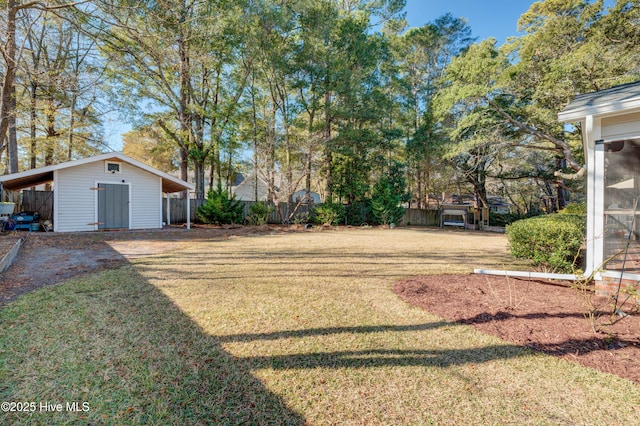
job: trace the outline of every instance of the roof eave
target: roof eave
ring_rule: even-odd
[[[572,123],[582,121],[588,116],[596,116],[600,117],[617,115],[640,111],[640,97],[632,99],[587,107],[583,107],[561,111],[558,115],[559,121],[565,123]]]
[[[147,165],[118,152],[112,152],[82,159],[34,169],[2,176],[0,176],[0,183],[6,184],[13,181],[16,182],[23,179],[31,177],[44,176],[53,171],[114,158],[133,165],[150,173],[160,177],[162,180],[162,190],[169,193],[176,192],[180,192],[194,189],[194,185],[188,182],[183,181],[168,174],[155,169]],[[15,190],[34,185],[31,184],[17,188]],[[45,183],[52,180],[50,179],[38,183]],[[8,189],[11,185],[5,185]]]

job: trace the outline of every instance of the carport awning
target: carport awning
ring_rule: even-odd
[[[162,192],[167,193],[181,192],[187,190],[193,190],[193,185],[144,164],[119,153],[108,153],[92,157],[87,158],[25,171],[8,175],[0,176],[0,183],[3,188],[14,191],[39,185],[53,182],[54,178],[54,171],[67,168],[98,161],[111,160],[122,161],[133,165],[160,177],[162,181]]]
[[[179,180],[177,181],[167,179],[162,176],[162,192],[166,193],[170,193],[181,192],[187,190],[193,190],[193,186],[188,184],[185,182]]]
[[[53,171],[47,171],[49,172],[37,173],[25,176],[22,176],[11,179],[9,177],[12,175],[3,176],[3,178],[7,177],[10,179],[4,180],[0,180],[2,187],[8,190],[16,191],[22,189],[30,187],[36,186],[53,182]],[[18,176],[20,174],[13,174]]]

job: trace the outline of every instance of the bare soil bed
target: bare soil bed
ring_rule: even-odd
[[[576,289],[568,287],[569,283],[524,280],[512,278],[481,275],[443,275],[417,277],[395,283],[394,290],[404,301],[448,320],[470,325],[486,333],[491,334],[518,345],[524,346],[623,377],[640,384],[640,315],[631,315],[623,318],[617,315],[611,316],[612,299],[603,297],[587,296]],[[587,298],[595,309],[593,321],[587,318],[588,307]],[[623,311],[634,311],[634,306],[628,301],[623,307]],[[611,320],[618,321],[608,326]]]

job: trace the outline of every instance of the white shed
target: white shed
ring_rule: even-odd
[[[587,172],[587,226],[586,275],[596,272],[597,286],[604,292],[614,289],[623,282],[636,283],[640,282],[640,131],[640,82],[636,82],[577,96],[559,115],[559,120],[565,123],[581,123]]]
[[[0,176],[0,185],[7,190],[18,190],[46,183],[53,183],[54,199],[54,231],[60,232],[81,231],[91,231],[107,229],[146,229],[162,227],[162,194],[193,190],[193,185],[155,169],[120,153],[107,153],[92,157],[34,169],[18,173]]]

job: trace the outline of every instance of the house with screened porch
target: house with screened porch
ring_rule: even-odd
[[[640,81],[595,92],[579,95],[559,113],[559,121],[568,124],[580,123],[583,130],[583,143],[586,160],[587,186],[586,276],[595,273],[596,290],[601,293],[610,293],[621,286],[637,286],[640,281]]]

